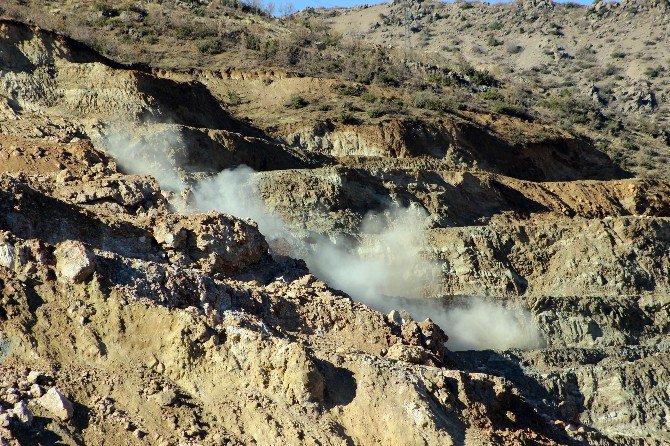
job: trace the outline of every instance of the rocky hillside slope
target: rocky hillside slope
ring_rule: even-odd
[[[554,118],[596,138],[619,136],[620,149],[604,146],[637,172],[654,175],[661,169],[661,177],[667,178],[668,148],[670,64],[670,49],[664,44],[670,37],[670,4],[665,0],[639,0],[615,2],[596,1],[590,6],[546,0],[526,0],[493,4],[477,2],[451,2],[401,0],[368,7],[307,10],[303,15],[319,17],[332,32],[358,36],[361,40],[409,54],[415,54],[425,63],[452,70],[469,66],[488,72],[507,83],[519,83],[514,92],[507,88],[494,88],[483,94],[486,100],[533,104],[541,116]],[[597,130],[598,114],[610,118]],[[590,109],[597,112],[584,120],[583,114]]]
[[[668,49],[668,0],[641,0],[609,3],[600,1],[588,6],[540,1],[518,1],[491,5],[477,2],[440,2],[405,0],[348,9],[312,9],[279,18],[237,0],[162,1],[72,1],[24,0],[0,5],[0,16],[24,21],[71,36],[113,59],[146,70],[158,70],[217,81],[222,88],[217,90],[219,99],[238,115],[276,126],[283,116],[265,113],[271,97],[298,109],[295,122],[302,122],[307,114],[339,121],[374,121],[383,116],[404,119],[438,119],[446,113],[457,114],[464,110],[502,114],[554,125],[589,138],[619,166],[644,177],[666,178],[670,175],[667,95],[670,69]],[[322,95],[324,88],[336,90],[340,100],[331,100],[331,94]],[[276,89],[265,88],[275,79],[284,80]],[[260,82],[223,82],[219,80],[248,81],[255,79]]]
[[[13,21],[0,22],[0,284],[3,298],[0,307],[0,435],[5,444],[597,444],[661,445],[669,441],[670,357],[667,335],[670,324],[670,184],[662,179],[639,178],[614,163],[588,139],[555,126],[518,117],[468,110],[429,117],[376,116],[369,121],[333,119],[312,102],[337,104],[345,100],[365,102],[363,93],[390,97],[397,90],[376,84],[353,96],[361,84],[261,71],[179,70],[127,66],[111,60],[64,36]],[[230,92],[244,94],[245,101],[229,107]],[[295,95],[310,105],[293,107]]]

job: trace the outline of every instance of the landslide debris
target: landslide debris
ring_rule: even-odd
[[[321,123],[291,124],[263,130],[232,115],[214,92],[227,84],[221,79],[202,82],[178,80],[183,73],[150,73],[111,62],[61,36],[14,22],[1,22],[4,67],[0,87],[5,118],[0,123],[0,437],[7,444],[281,444],[662,444],[668,441],[668,345],[670,278],[669,184],[664,180],[632,178],[588,142],[554,127],[513,118],[476,113],[444,118],[443,124],[390,120],[378,125]],[[356,239],[366,213],[395,204],[418,206],[430,216],[427,256],[441,268],[440,284],[427,309],[436,313],[472,295],[525,307],[538,325],[545,344],[538,348],[460,352],[448,347],[460,334],[452,327],[399,312],[381,313],[338,291],[310,273],[302,261],[277,253],[252,221],[216,212],[175,212],[175,202],[186,199],[124,159],[113,159],[106,135],[119,126],[124,133],[118,144],[140,159],[142,146],[153,149],[150,162],[181,168],[180,181],[188,185],[244,162],[257,170],[259,196],[298,233]],[[516,142],[504,126],[519,128],[529,137]]]

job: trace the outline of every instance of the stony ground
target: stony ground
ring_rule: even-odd
[[[670,184],[662,179],[639,178],[617,165],[587,139],[555,126],[510,116],[468,111],[427,120],[386,117],[363,123],[320,119],[316,108],[288,109],[282,105],[296,89],[337,102],[341,97],[332,80],[243,71],[228,76],[212,71],[135,70],[114,62],[63,36],[6,20],[0,24],[0,284],[3,290],[0,311],[0,436],[5,444],[598,444],[660,445],[669,442],[670,356],[667,335],[670,324]],[[261,211],[258,223],[212,210],[203,187],[221,172],[240,164],[250,166],[260,202],[284,222],[292,236],[308,244],[328,240],[374,248],[386,233],[363,231],[370,209],[382,213],[395,205],[421,210],[420,239],[410,238],[403,251],[420,244],[413,260],[438,272],[425,294],[367,296],[349,287],[357,271],[334,284],[315,256],[301,258],[289,236],[268,224]],[[524,309],[536,329],[504,343],[507,312],[492,312],[470,351],[463,351],[476,320],[448,316],[444,308],[499,308],[500,304]],[[404,282],[417,271],[402,251],[383,252]],[[228,90],[244,91],[254,99],[231,110],[224,99]],[[215,201],[244,183],[228,183],[215,194]]]

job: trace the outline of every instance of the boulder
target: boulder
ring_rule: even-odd
[[[44,394],[44,390],[43,389],[40,385],[35,383],[30,387],[29,392],[34,398],[36,398],[40,397]]]
[[[28,373],[26,380],[31,383],[35,383],[41,378],[42,374],[41,372],[34,370],[33,370]]]
[[[63,279],[76,283],[80,283],[85,281],[90,278],[95,269],[94,256],[89,247],[81,242],[73,240],[69,240],[59,244],[54,253],[57,260],[57,274]]]
[[[424,345],[434,353],[439,354],[443,351],[444,345],[448,340],[448,337],[442,329],[430,319],[426,319],[425,321],[417,323],[417,325],[421,331],[423,338]]]
[[[160,406],[169,406],[173,404],[177,401],[177,395],[174,391],[170,389],[166,389],[159,392],[151,396]]]
[[[392,311],[388,313],[387,318],[389,321],[394,323],[399,326],[403,324],[403,320],[398,310],[392,310]]]
[[[10,269],[10,270],[14,268],[14,249],[13,245],[7,242],[0,241],[0,266]]]
[[[38,403],[57,417],[62,420],[70,419],[73,415],[73,403],[65,397],[56,387],[51,387],[44,395],[37,400]]]
[[[165,217],[158,221],[154,227],[153,232],[154,238],[167,252],[172,263],[200,263],[201,267],[209,273],[235,274],[241,272],[250,266],[268,257],[269,246],[254,222],[215,212],[205,214],[197,214],[185,216],[173,214]]]
[[[33,416],[32,412],[28,408],[24,400],[22,400],[15,404],[12,410],[14,417],[22,424],[26,425],[30,425],[33,420]]]

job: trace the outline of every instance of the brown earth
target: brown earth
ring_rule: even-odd
[[[195,73],[141,70],[113,63],[65,38],[14,22],[1,22],[2,48],[0,146],[0,367],[0,436],[5,444],[463,444],[664,444],[668,438],[670,291],[670,185],[667,181],[632,177],[587,140],[550,125],[485,113],[466,112],[417,121],[389,118],[359,124],[320,119],[316,109],[283,111],[283,86],[316,94],[332,81],[270,74],[264,101],[259,75],[212,76],[206,71]],[[314,277],[302,261],[284,256],[262,236],[254,222],[218,213],[181,214],[175,211],[175,193],[144,174],[132,174],[110,156],[108,134],[119,129],[126,137],[117,144],[141,159],[138,142],[153,149],[154,159],[177,165],[184,180],[194,182],[241,163],[254,167],[262,200],[297,233],[357,238],[366,213],[394,204],[418,206],[429,214],[426,255],[440,266],[439,289],[423,305],[436,314],[453,300],[475,296],[527,306],[545,341],[539,348],[456,352],[445,338],[454,328],[376,311]],[[233,80],[237,89],[248,87],[256,113],[228,112],[222,93]],[[73,403],[73,416],[64,420],[40,403],[40,393],[54,387]]]

